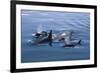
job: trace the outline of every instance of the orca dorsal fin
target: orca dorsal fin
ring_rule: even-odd
[[[52,30],[50,30],[48,37],[49,41],[49,45],[52,46]]]
[[[81,45],[81,40],[79,40],[77,44]]]

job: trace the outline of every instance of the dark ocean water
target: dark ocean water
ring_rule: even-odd
[[[22,37],[21,44],[21,61],[22,63],[29,62],[40,62],[55,61],[59,61],[76,60],[85,60],[90,59],[90,15],[89,13],[71,12],[58,12],[42,11],[36,11],[26,10],[22,10],[21,12],[22,24],[22,28],[21,35],[22,33],[21,39]],[[32,39],[32,33],[35,33],[37,30],[38,25],[40,25],[41,24],[43,28],[43,31],[48,31],[52,29],[54,34],[68,30],[73,31],[74,31],[73,38],[79,39],[83,40],[82,41],[80,46],[72,47],[67,47],[65,48],[60,46],[64,43],[53,43],[53,45],[54,46],[50,47],[47,42],[47,44],[38,45],[32,45],[28,43],[29,42],[27,41]]]

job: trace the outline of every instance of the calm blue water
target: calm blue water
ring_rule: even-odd
[[[58,12],[42,11],[36,11],[26,10],[22,10],[21,13],[22,21],[21,19],[22,23],[22,32],[21,30],[22,35],[21,38],[22,36],[21,45],[21,61],[22,63],[31,62],[40,62],[55,61],[59,61],[76,60],[85,60],[90,58],[90,41],[89,43],[90,39],[90,14],[88,13],[72,12]],[[44,32],[45,31],[47,31],[52,29],[53,31],[53,33],[57,33],[62,32],[66,30],[69,30],[74,31],[73,38],[80,39],[82,39],[82,43],[81,43],[82,45],[74,47],[74,48],[69,47],[65,48],[61,47],[61,44],[64,44],[62,43],[53,43],[53,47],[51,47],[47,44],[37,45],[39,46],[31,45],[26,41],[33,39],[32,38],[31,34],[36,32],[38,24],[39,25],[42,24]]]

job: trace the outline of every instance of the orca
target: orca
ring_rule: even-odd
[[[34,42],[33,44],[43,44],[43,43],[49,43],[50,46],[52,46],[52,30],[50,30],[50,32],[48,33],[48,36],[46,35],[44,37],[39,39],[39,37],[37,38],[38,40],[35,41]],[[41,34],[42,35],[42,34]],[[40,36],[40,35],[39,35]]]
[[[70,44],[66,44],[61,47],[74,47],[78,45],[81,45],[81,40],[77,41],[79,42],[75,42]]]

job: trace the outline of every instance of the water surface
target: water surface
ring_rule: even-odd
[[[62,61],[81,60],[85,60],[90,59],[90,15],[89,13],[81,12],[62,12],[46,11],[41,11],[25,10],[21,10],[21,23],[22,28],[21,35],[22,40],[21,41],[21,61],[22,63],[31,62],[39,62],[56,61]],[[50,47],[47,42],[47,44],[38,45],[30,45],[27,41],[32,39],[32,38],[31,34],[36,32],[37,30],[38,25],[40,25],[41,23],[43,31],[48,31],[52,29],[53,31],[53,33],[57,34],[57,33],[66,31],[71,30],[69,31],[74,31],[73,38],[79,39],[83,40],[82,41],[80,46],[73,47],[69,47],[65,48],[60,46],[64,43],[53,43],[53,45],[54,46]]]

